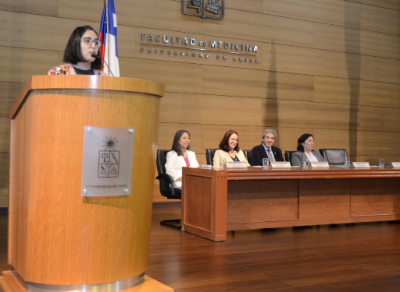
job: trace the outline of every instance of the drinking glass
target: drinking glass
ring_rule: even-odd
[[[221,158],[221,162],[220,166],[221,168],[225,168],[226,166],[226,158]]]
[[[270,162],[268,158],[263,158],[262,161],[262,165],[263,169],[268,169],[270,164]]]
[[[379,159],[379,168],[382,169],[385,167],[385,159]]]
[[[303,168],[308,168],[309,164],[309,162],[308,158],[304,158],[303,161],[303,166],[302,164]]]

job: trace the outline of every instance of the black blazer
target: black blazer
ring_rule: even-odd
[[[268,158],[266,151],[262,144],[259,145],[254,147],[251,152],[250,163],[251,166],[262,166],[262,158]],[[276,161],[284,161],[284,160],[281,149],[277,147],[271,145],[271,149],[273,153],[274,157]]]

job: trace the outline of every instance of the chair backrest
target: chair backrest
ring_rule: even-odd
[[[214,149],[206,149],[206,160],[208,165],[213,165],[213,159],[216,151],[220,149],[218,148]]]
[[[248,162],[250,163],[251,153],[252,150],[242,150]]]
[[[323,158],[328,162],[330,166],[344,166],[344,162],[348,157],[346,149],[321,149],[319,150]]]
[[[159,177],[165,174],[166,174],[165,163],[166,165],[166,159],[167,153],[172,150],[158,149],[160,150],[157,150],[156,164]],[[165,195],[163,194],[171,194],[171,189],[169,185],[169,181],[165,178],[161,177],[159,178],[160,192],[164,197]]]
[[[287,162],[291,162],[291,158],[293,153],[298,151],[285,151],[284,157],[285,155],[285,161]]]

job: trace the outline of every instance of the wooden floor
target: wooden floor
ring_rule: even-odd
[[[149,264],[147,275],[173,288],[178,292],[183,291],[400,291],[400,222],[326,226],[297,229],[288,228],[273,230],[228,233],[227,241],[218,243],[170,228],[158,225],[161,219],[179,219],[180,207],[154,207]],[[0,215],[0,268],[4,270],[9,268],[6,259],[6,237],[7,215]]]

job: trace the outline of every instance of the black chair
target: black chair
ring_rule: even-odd
[[[298,151],[285,151],[284,157],[285,155],[285,160],[286,162],[290,162],[291,164],[291,158],[293,153]]]
[[[206,160],[208,165],[213,165],[213,159],[216,151],[220,149],[218,148],[214,149],[206,149]]]
[[[346,159],[348,159],[348,157],[346,149],[321,149],[319,150],[323,158],[327,161],[328,161],[330,167],[344,167],[345,158]]]
[[[251,153],[252,150],[242,150],[248,162],[250,163]]]
[[[159,180],[160,191],[161,195],[169,199],[177,199],[181,200],[181,189],[173,188],[173,180],[166,172],[165,166],[167,153],[172,150],[157,150],[157,156],[156,161],[158,176],[155,178]],[[174,219],[170,220],[166,220],[160,221],[160,224],[176,228],[179,230],[181,229],[181,219]]]

